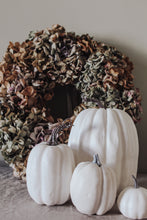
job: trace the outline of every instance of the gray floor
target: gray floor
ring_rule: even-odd
[[[90,216],[84,215],[78,212],[75,208],[70,201],[65,204],[61,206],[58,206],[48,207],[44,205],[39,205],[34,202],[30,197],[27,191],[26,185],[27,184],[13,177],[12,170],[4,161],[0,161],[0,220],[13,220],[11,219],[20,220],[59,220],[57,219],[64,220],[68,219],[73,220],[86,220],[91,219],[112,220],[110,219],[117,220],[122,220],[129,219],[122,216],[117,210],[115,206],[111,211],[106,214],[102,216],[95,216],[97,215]],[[140,174],[139,177],[138,181],[140,185],[146,187],[147,189],[147,175]]]

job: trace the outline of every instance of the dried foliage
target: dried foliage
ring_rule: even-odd
[[[101,101],[105,107],[113,107],[125,110],[129,113],[135,122],[140,121],[140,113],[142,113],[140,91],[134,87],[132,71],[133,66],[127,57],[118,51],[117,49],[95,41],[87,34],[79,36],[72,32],[66,32],[63,26],[55,25],[51,29],[47,29],[37,32],[31,32],[25,42],[9,43],[8,47],[3,60],[0,64],[0,148],[5,160],[13,167],[15,176],[25,178],[25,171],[27,162],[27,158],[31,149],[38,143],[42,141],[49,141],[55,128],[62,127],[56,134],[57,140],[61,143],[67,143],[70,130],[73,122],[77,114],[84,109],[93,106],[97,107],[95,103],[84,101],[88,98],[95,98]],[[76,107],[71,118],[55,121],[54,117],[51,113],[51,102],[54,96],[55,85],[74,85],[81,94],[82,103]],[[68,128],[63,125],[68,122],[72,123]]]
[[[76,85],[77,89],[81,90],[81,95],[83,102],[88,107],[96,106],[96,103],[85,101],[95,98],[99,100],[103,104],[105,108],[111,107],[112,108],[116,108],[124,110],[131,116],[135,123],[140,120],[140,113],[142,112],[141,101],[141,97],[140,93],[138,89],[134,87],[132,71],[133,69],[133,65],[126,56],[113,47],[111,47],[101,43],[98,47],[97,53],[91,55],[84,66],[84,70],[80,76],[79,81]]]

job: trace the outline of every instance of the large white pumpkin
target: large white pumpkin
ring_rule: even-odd
[[[73,149],[75,158],[76,164],[83,161],[91,161],[93,155],[98,153],[101,160],[102,164],[106,164],[110,167],[114,169],[117,179],[117,188],[119,193],[124,187],[131,185],[133,180],[130,180],[130,176],[132,175],[136,176],[138,164],[138,155],[139,149],[138,138],[136,128],[134,122],[128,114],[122,110],[114,109],[103,109],[105,108],[95,109],[91,108],[82,111],[77,117],[74,122],[69,138],[68,146],[69,146]]]
[[[26,174],[27,180],[27,188],[29,193],[33,200],[39,204],[53,205],[65,203],[70,197],[70,183],[73,171],[75,167],[74,157],[72,150],[66,144],[62,144],[55,146],[50,146],[44,142],[35,146],[31,151],[28,159],[27,166]]]

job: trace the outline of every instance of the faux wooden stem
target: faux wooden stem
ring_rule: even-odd
[[[91,99],[89,98],[85,98],[84,101],[93,102],[98,104],[99,108],[105,108],[103,104],[102,104],[100,100],[92,98]]]
[[[137,181],[137,177],[136,179],[134,175],[132,175],[132,177],[134,180],[134,184],[136,189],[139,188],[138,182]]]
[[[96,163],[100,168],[102,165],[99,158],[98,154],[95,154],[93,157],[93,163]]]
[[[58,134],[65,128],[69,128],[70,127],[72,123],[70,122],[66,122],[61,124],[60,125],[52,130],[51,137],[48,143],[50,145],[54,146],[59,144],[57,138]]]

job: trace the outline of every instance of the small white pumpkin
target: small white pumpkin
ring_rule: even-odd
[[[82,162],[78,164],[73,173],[70,186],[70,190],[71,200],[79,212],[86,214],[91,215],[93,214],[102,215],[112,208],[116,198],[117,185],[116,181],[116,177],[114,171],[110,168],[101,164],[99,160],[98,155],[94,155],[94,159],[93,162]]]
[[[91,108],[82,111],[76,118],[73,126],[70,133],[68,144],[73,150],[75,157],[75,161],[77,165],[80,162],[87,161],[91,161],[93,155],[98,153],[101,160],[102,164],[106,164],[111,167],[115,171],[117,179],[117,185],[118,193],[127,186],[133,184],[132,180],[129,179],[133,172],[135,176],[137,172],[138,160],[138,155],[139,149],[138,138],[136,128],[134,122],[128,114],[122,110],[116,109],[106,109],[102,108],[98,109]]]
[[[62,144],[55,146],[49,146],[45,141],[35,146],[31,151],[28,159],[27,166],[26,174],[27,182],[27,188],[29,193],[33,200],[39,204],[53,205],[58,204],[62,204],[66,202],[70,197],[70,182],[75,165],[73,153],[71,148],[64,144]]]
[[[134,176],[133,177],[135,181],[135,187],[131,186],[126,188],[122,191],[118,197],[117,202],[118,207],[121,213],[125,216],[132,219],[147,219],[147,189],[143,187],[139,187],[137,183],[137,181]]]

